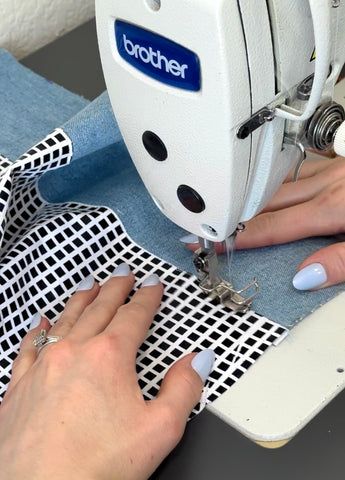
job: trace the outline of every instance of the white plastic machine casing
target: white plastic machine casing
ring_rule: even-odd
[[[250,89],[245,47],[240,16],[236,2],[200,0],[165,2],[159,12],[154,12],[141,0],[114,2],[110,0],[97,3],[98,32],[108,90],[123,136],[138,170],[147,188],[165,214],[174,222],[199,235],[206,236],[200,225],[210,225],[223,237],[229,226],[224,223],[224,218],[236,218],[236,224],[243,207],[250,157],[250,141],[233,141],[232,129],[250,116]],[[159,83],[125,63],[117,52],[114,34],[114,21],[116,17],[141,26],[180,44],[198,54],[201,63],[202,87],[201,92],[188,92]],[[187,211],[177,198],[177,190],[180,185],[188,185],[200,193],[206,203],[206,211],[200,214]],[[148,130],[154,132],[165,142],[169,156],[166,162],[157,162],[146,151],[142,142],[142,134]],[[240,162],[240,168],[232,168],[235,161]],[[231,58],[235,59],[230,69]]]
[[[208,239],[221,241],[233,233],[239,222],[250,219],[263,207],[279,187],[287,173],[296,160],[297,153],[291,147],[283,148],[284,119],[277,118],[244,140],[237,139],[238,127],[258,110],[271,103],[284,92],[294,87],[313,72],[314,64],[311,59],[315,44],[312,21],[308,0],[268,0],[238,0],[184,0],[164,1],[157,12],[150,7],[152,0],[96,0],[98,31],[101,55],[109,94],[119,125],[131,155],[148,190],[158,206],[168,218],[190,232]],[[144,74],[125,61],[118,53],[113,25],[117,18],[162,36],[194,52],[200,60],[202,85],[200,91],[192,92],[169,86]],[[189,212],[180,202],[176,193],[180,185],[188,185],[204,199],[205,209],[200,213]],[[145,131],[154,132],[164,143],[168,152],[167,161],[159,162],[152,158],[143,145],[142,136]]]

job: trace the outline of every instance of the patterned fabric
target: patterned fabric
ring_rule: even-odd
[[[176,360],[186,353],[211,348],[215,350],[217,361],[205,393],[206,402],[213,401],[234,384],[269,346],[279,343],[288,333],[284,328],[252,312],[244,314],[233,314],[221,306],[209,302],[198,287],[196,278],[163,261],[135,244],[129,237],[120,221],[110,208],[94,207],[73,203],[49,204],[40,197],[37,187],[37,182],[44,172],[68,165],[72,157],[72,143],[63,130],[56,130],[14,163],[2,158],[0,164],[0,209],[1,229],[0,282],[0,325],[1,351],[0,398],[4,395],[10,376],[12,363],[18,352],[21,340],[28,330],[31,317],[38,311],[53,323],[57,320],[67,300],[75,291],[80,282],[91,273],[101,284],[110,276],[116,266],[125,261],[131,266],[137,280],[134,290],[140,287],[143,278],[152,273],[158,274],[165,286],[165,293],[162,304],[147,338],[138,353],[137,368],[140,385],[147,399],[155,396],[165,372]]]

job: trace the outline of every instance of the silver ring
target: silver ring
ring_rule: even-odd
[[[44,348],[48,345],[55,343],[63,339],[59,336],[48,336],[46,330],[41,330],[39,334],[34,338],[33,344],[37,349],[37,353],[39,354],[42,350]]]

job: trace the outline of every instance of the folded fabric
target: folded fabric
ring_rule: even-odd
[[[251,312],[240,315],[232,313],[220,305],[209,302],[199,289],[196,278],[146,251],[133,242],[114,213],[109,208],[89,206],[73,203],[49,204],[41,198],[37,188],[37,180],[48,170],[62,168],[70,163],[72,156],[72,141],[62,130],[57,129],[13,163],[4,158],[0,158],[0,325],[1,367],[0,384],[0,401],[9,382],[12,363],[18,351],[22,339],[29,327],[33,316],[38,312],[53,323],[57,320],[67,301],[84,279],[91,275],[101,284],[109,278],[117,266],[124,262],[131,266],[137,280],[134,289],[138,288],[146,275],[156,273],[166,287],[163,301],[145,342],[140,348],[137,363],[139,383],[146,398],[156,397],[161,381],[169,366],[185,353],[210,348],[214,350],[217,356],[215,367],[203,396],[203,402],[193,413],[197,413],[209,402],[214,400],[232,386],[265,351],[270,346],[283,340],[287,333],[281,326]]]

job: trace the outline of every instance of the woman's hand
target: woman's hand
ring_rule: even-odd
[[[213,366],[214,354],[210,351],[186,356],[171,368],[162,384],[158,397],[153,401],[145,401],[138,385],[135,364],[137,350],[144,340],[161,301],[163,287],[156,276],[150,276],[128,304],[123,305],[134,285],[134,277],[127,265],[121,264],[110,279],[101,289],[90,277],[80,285],[77,293],[71,298],[58,322],[51,329],[47,320],[34,318],[31,330],[23,341],[20,353],[14,365],[11,383],[0,409],[0,460],[2,480],[26,480],[57,479],[80,480],[95,479],[108,480],[147,479],[181,439],[190,412],[199,401],[203,385]],[[32,341],[42,329],[47,329],[51,335],[64,337],[60,342],[46,346],[38,355]]]
[[[315,236],[335,235],[345,233],[345,159],[341,158],[326,160],[307,162],[303,168],[298,182],[292,182],[291,175],[286,181],[264,211],[246,224],[246,230],[237,236],[236,249],[247,249],[280,244]],[[297,273],[293,280],[294,287],[301,290],[321,288],[340,283],[345,281],[345,242],[339,242],[315,252],[301,263]],[[187,236],[180,240],[193,250],[197,249],[197,237]],[[220,244],[219,251],[223,248]]]

